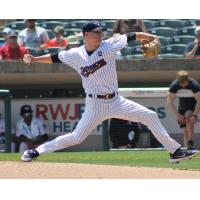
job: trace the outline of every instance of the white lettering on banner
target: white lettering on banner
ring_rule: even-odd
[[[84,111],[85,106],[84,102],[84,98],[80,98],[78,99],[29,99],[25,99],[21,100],[17,99],[12,100],[12,106],[11,110],[12,110],[11,114],[12,120],[12,127],[14,128],[16,127],[16,123],[20,117],[19,112],[20,114],[20,107],[26,104],[31,105],[32,108],[34,112],[34,115],[43,119],[48,128],[51,135],[60,135],[69,132],[73,131],[81,117]],[[97,135],[102,134],[102,125],[99,125],[92,133],[92,134]],[[1,100],[0,105],[0,109],[3,110],[3,103]]]
[[[85,105],[84,104],[85,98],[69,98],[67,99],[13,99],[11,106],[12,128],[15,128],[17,120],[20,118],[20,106],[27,104],[31,105],[31,106],[34,111],[34,115],[42,118],[47,126],[49,130],[52,135],[60,135],[67,132],[71,132],[75,128],[83,113]],[[128,98],[143,105],[157,112],[159,118],[166,129],[170,133],[182,133],[182,131],[179,127],[176,117],[169,111],[167,106],[166,97],[155,97],[132,97]],[[91,134],[102,134],[102,125],[98,126]],[[0,102],[0,113],[1,111],[4,117],[4,107],[2,99]],[[198,121],[195,131],[195,133],[200,133],[200,121]],[[178,99],[176,99],[175,103],[177,106]]]

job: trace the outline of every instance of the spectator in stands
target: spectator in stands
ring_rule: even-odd
[[[4,28],[2,32],[1,33],[1,34],[5,41],[5,43],[2,43],[1,46],[5,45],[7,43],[8,39],[8,34],[10,33],[11,29],[7,27],[5,28]]]
[[[68,40],[67,44],[68,45],[59,49],[59,52],[64,50],[68,50],[75,47],[77,47],[81,44],[80,43],[77,37],[77,36],[73,35],[71,35],[67,37],[67,42]]]
[[[67,37],[68,43],[66,50],[68,50],[72,48],[78,47],[80,44],[79,40],[78,40],[77,36],[73,35]]]
[[[120,19],[116,20],[116,21],[113,26],[113,34],[119,33],[120,34],[124,34],[130,32],[146,32],[146,28],[142,20],[140,19]]]
[[[169,91],[167,99],[167,103],[170,110],[176,115],[180,128],[184,128],[184,141],[185,145],[188,149],[192,149],[194,146],[193,136],[194,134],[194,127],[196,123],[198,118],[198,114],[200,110],[200,84],[194,79],[190,77],[189,76],[187,71],[182,70],[177,73],[177,79],[172,82],[169,88]],[[177,111],[175,104],[174,106],[174,101],[176,97],[176,93],[180,90],[183,90],[181,89],[186,89],[192,91],[190,92],[194,93],[194,97],[181,97],[179,100],[179,104],[178,109]]]
[[[19,32],[18,37],[18,41],[19,45],[22,45],[26,47],[31,48],[39,49],[41,45],[48,42],[49,40],[48,34],[46,30],[44,28],[36,26],[36,20],[34,19],[27,19],[26,21],[25,19],[26,27],[28,27]]]
[[[185,57],[188,58],[200,57],[200,27],[196,27],[195,32],[195,39],[194,41],[187,44],[185,51]]]
[[[19,139],[20,146],[19,147],[19,151],[22,152],[25,150],[35,148],[41,144],[48,140],[48,132],[44,123],[42,119],[40,118],[33,117],[32,112],[33,114],[33,111],[30,105],[23,105],[21,108],[20,114],[22,118],[17,122],[17,126],[16,135]]]
[[[52,39],[46,43],[40,46],[43,48],[56,47],[60,47],[67,46],[67,40],[63,37],[64,33],[64,27],[60,26],[56,26],[54,30],[55,38]]]
[[[28,53],[28,50],[22,46],[18,45],[17,40],[17,35],[15,31],[13,30],[11,30],[8,34],[8,36],[6,44],[0,48],[0,60],[9,60],[7,61],[14,60],[22,60],[24,55]]]

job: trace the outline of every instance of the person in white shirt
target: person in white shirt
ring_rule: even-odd
[[[37,118],[32,115],[33,111],[30,105],[25,105],[21,107],[20,116],[21,114],[21,119],[17,122],[16,135],[19,139],[19,151],[22,152],[26,150],[31,148],[35,148],[41,144],[48,140],[48,131],[42,119],[41,118]]]
[[[27,28],[24,29],[18,33],[18,44],[28,48],[32,48],[39,49],[41,45],[47,43],[49,41],[49,37],[47,32],[44,28],[36,26],[35,24],[36,20],[32,19],[25,20],[25,21]]]

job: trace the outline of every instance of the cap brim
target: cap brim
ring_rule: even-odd
[[[94,29],[91,31],[98,30],[106,31],[108,29],[105,27],[99,27]]]

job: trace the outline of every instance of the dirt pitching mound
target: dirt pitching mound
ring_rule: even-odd
[[[0,163],[0,178],[11,179],[55,179],[53,178],[62,179],[122,179],[200,179],[200,171],[190,170],[178,170],[166,168],[157,168],[139,167],[117,166],[106,165],[84,164],[58,163],[54,163],[34,162],[28,163],[18,162],[4,161]]]

